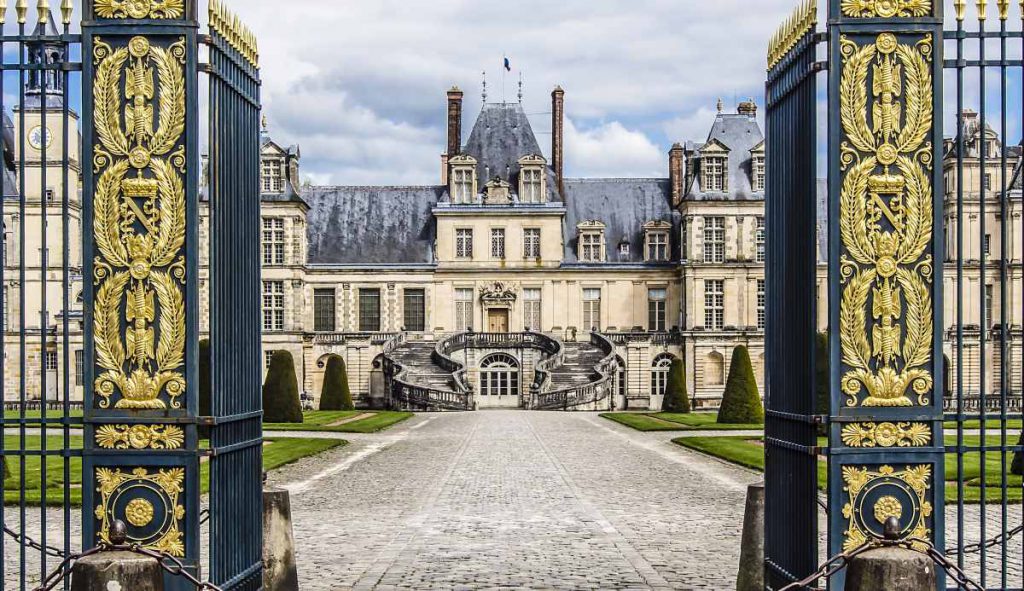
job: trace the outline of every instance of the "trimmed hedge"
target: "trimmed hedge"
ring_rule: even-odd
[[[741,345],[735,348],[733,352],[729,373],[717,422],[723,424],[764,424],[764,410],[762,406],[756,381],[747,348]]]
[[[330,355],[327,360],[320,399],[319,410],[325,410],[346,411],[355,409],[352,399],[349,385],[346,367],[343,359],[337,355]]]
[[[198,356],[198,370],[199,388],[198,392],[199,416],[212,416],[212,385],[211,362],[211,345],[209,339],[203,339],[199,341]],[[198,428],[199,438],[205,439],[210,437],[211,426],[200,425]]]
[[[683,413],[691,413],[691,406],[686,387],[684,366],[682,360],[678,359],[674,359],[669,370],[665,394],[662,405],[662,412]]]
[[[262,391],[264,416],[263,421],[269,423],[302,423],[303,419],[293,358],[289,351],[279,350],[274,352]]]
[[[830,415],[830,366],[829,337],[827,332],[816,334],[815,343],[815,378],[816,400],[816,413],[820,415]],[[818,426],[819,436],[828,436],[827,426],[823,424]]]

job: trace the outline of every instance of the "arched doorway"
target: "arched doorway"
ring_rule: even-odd
[[[615,385],[615,407],[622,410],[628,410],[627,372],[627,367],[625,361],[620,357],[616,355],[617,374],[614,381]]]
[[[521,370],[519,361],[511,355],[504,353],[496,353],[486,357],[480,362],[479,371],[478,408],[515,408],[520,406],[521,384]]]
[[[651,368],[650,409],[661,409],[664,397],[667,387],[669,372],[675,357],[669,353],[662,353],[653,360]]]

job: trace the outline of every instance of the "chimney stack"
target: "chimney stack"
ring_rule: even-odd
[[[674,206],[681,203],[683,195],[683,168],[684,150],[681,144],[675,143],[669,151],[669,173],[672,195],[672,203]]]
[[[757,110],[757,106],[755,101],[752,98],[747,101],[739,103],[737,110],[739,114],[746,115],[751,118],[756,117]]]
[[[447,93],[448,103],[447,121],[448,125],[447,135],[447,152],[441,156],[441,184],[448,184],[449,164],[450,159],[459,154],[461,148],[462,130],[462,109],[463,93],[457,86],[453,86]]]
[[[564,159],[564,90],[557,85],[552,94],[552,151],[551,164],[554,172],[556,185],[560,194],[564,199],[563,181]]]

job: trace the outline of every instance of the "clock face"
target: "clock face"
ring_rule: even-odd
[[[44,140],[44,134],[45,136],[45,143],[48,148],[52,142],[52,134],[48,129],[44,130],[41,126],[36,126],[29,131],[29,142],[32,147],[38,150],[43,146]]]

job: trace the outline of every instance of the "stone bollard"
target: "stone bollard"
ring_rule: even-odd
[[[740,561],[736,587],[737,591],[764,591],[764,523],[765,493],[764,482],[748,486],[745,509],[741,545]]]
[[[291,515],[289,494],[287,490],[276,488],[265,488],[263,492],[263,541],[264,591],[298,591],[297,571],[294,548],[295,548]]]
[[[163,572],[157,559],[129,552],[112,551],[99,553],[81,559],[75,563],[72,569],[71,591],[164,591]]]
[[[848,568],[845,586],[846,591],[934,591],[937,587],[937,577],[935,565],[930,558],[922,553],[899,547],[889,547],[867,551],[851,559]]]

